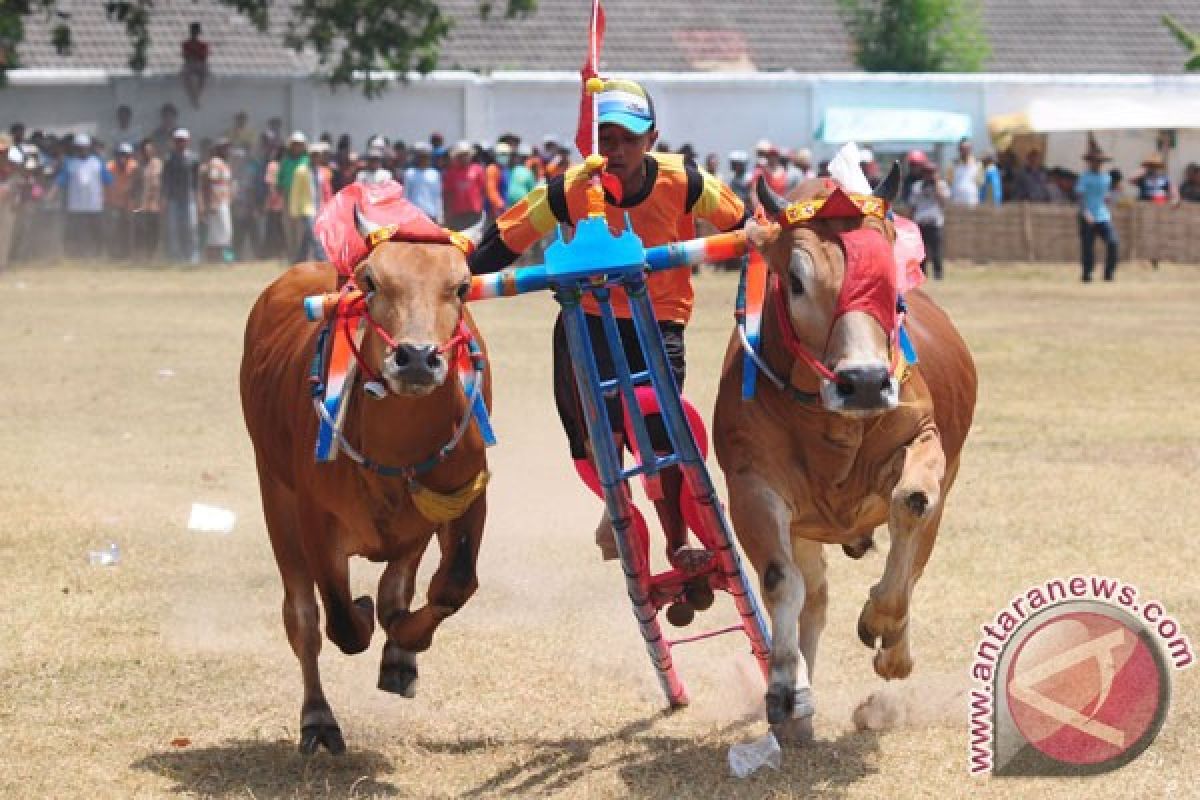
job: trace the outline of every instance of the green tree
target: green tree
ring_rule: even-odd
[[[321,75],[334,86],[359,86],[369,96],[377,95],[388,83],[380,73],[387,70],[403,75],[413,70],[423,74],[436,69],[440,45],[453,26],[453,19],[443,13],[436,0],[294,0],[283,41],[295,50],[315,54]],[[41,14],[53,21],[53,44],[62,55],[70,52],[73,45],[69,12],[59,7],[58,0],[0,0],[0,86],[8,69],[18,67],[17,49],[24,35],[23,20],[33,14]],[[154,0],[103,0],[108,17],[123,24],[131,42],[130,68],[136,72],[144,71],[150,42],[149,25],[155,11]],[[241,13],[263,31],[267,30],[270,13],[290,5],[269,0],[218,0],[223,4]],[[510,17],[526,14],[536,8],[536,0],[506,0],[505,13]],[[479,12],[486,17],[493,11],[493,0],[479,0]]]
[[[1187,71],[1200,71],[1200,36],[1190,32],[1169,15],[1162,15],[1162,22],[1187,51],[1190,57],[1184,66]]]
[[[875,72],[978,72],[991,51],[984,29],[979,0],[838,0],[845,24],[856,45],[856,61],[865,70]]]

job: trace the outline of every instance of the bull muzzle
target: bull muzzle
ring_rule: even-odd
[[[822,404],[829,410],[841,413],[870,414],[891,410],[898,405],[899,395],[898,383],[885,364],[844,366],[834,371],[836,380],[824,382],[821,389]]]
[[[383,376],[391,390],[399,394],[426,394],[443,383],[448,371],[448,364],[445,356],[437,345],[431,344],[398,343],[388,355],[384,365]]]

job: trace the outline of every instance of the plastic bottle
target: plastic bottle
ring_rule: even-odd
[[[772,732],[768,732],[764,737],[748,742],[735,744],[730,747],[728,753],[728,761],[731,772],[736,778],[745,778],[765,766],[778,770],[782,763],[782,752],[779,744]]]
[[[91,565],[96,566],[114,566],[118,564],[120,560],[120,551],[117,542],[110,541],[101,550],[93,550],[88,552],[88,560]]]

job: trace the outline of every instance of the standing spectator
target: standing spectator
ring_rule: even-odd
[[[193,108],[200,108],[200,97],[203,91],[209,74],[208,61],[211,47],[200,38],[201,32],[201,24],[193,21],[189,26],[189,37],[181,44],[181,53],[183,62],[182,75],[184,86]]]
[[[263,179],[260,185],[263,214],[263,227],[260,239],[261,247],[260,256],[266,258],[277,257],[285,261],[291,255],[286,252],[283,221],[284,207],[284,199],[278,183],[282,152],[277,139],[268,131],[261,136],[264,163],[263,172]]]
[[[187,128],[179,128],[174,132],[171,151],[163,165],[162,180],[162,193],[166,217],[166,248],[168,257],[176,262],[198,263],[199,259],[197,235],[197,192],[199,176],[198,159],[190,148],[191,136]]]
[[[724,181],[744,204],[747,209],[753,207],[751,200],[753,192],[753,183],[748,168],[748,158],[746,152],[741,150],[734,150],[728,154],[729,172],[724,176]]]
[[[333,190],[335,194],[347,185],[354,182],[354,177],[357,167],[354,163],[357,159],[356,155],[352,153],[352,144],[350,135],[342,133],[338,138],[332,164],[333,174]]]
[[[1179,191],[1180,199],[1187,202],[1200,202],[1200,165],[1193,163],[1189,163],[1186,167]]]
[[[917,161],[915,165],[920,171],[918,179],[912,185],[908,199],[914,219],[920,229],[926,252],[926,259],[921,268],[928,275],[928,267],[932,262],[933,278],[940,281],[943,277],[942,248],[942,233],[945,220],[944,207],[951,194],[949,185],[938,174],[936,166],[925,157]]]
[[[393,174],[383,166],[384,152],[380,147],[371,147],[367,150],[365,167],[359,170],[355,177],[355,182],[366,185],[374,185],[381,184],[394,179]]]
[[[1143,173],[1134,180],[1134,184],[1138,192],[1138,199],[1142,201],[1160,205],[1164,205],[1174,199],[1172,186],[1166,172],[1166,164],[1160,153],[1154,153],[1142,162]]]
[[[296,131],[291,134],[286,153],[280,163],[277,182],[284,204],[285,212],[283,218],[285,251],[285,258],[289,259],[298,252],[303,236],[303,215],[291,214],[292,181],[296,169],[302,165],[307,168],[309,162],[307,138],[303,132]]]
[[[873,152],[867,148],[859,148],[858,152],[859,162],[859,166],[867,180],[869,185],[874,189],[879,183],[882,178],[880,173],[880,169]]]
[[[1107,198],[1112,186],[1111,176],[1102,171],[1102,164],[1110,159],[1093,143],[1084,156],[1088,168],[1078,177],[1074,189],[1079,198],[1079,225],[1081,244],[1082,282],[1091,282],[1094,265],[1094,246],[1097,233],[1104,239],[1106,246],[1104,280],[1110,281],[1114,280],[1118,257],[1118,238],[1107,203]]]
[[[425,142],[417,142],[413,147],[415,158],[414,165],[405,170],[404,177],[405,196],[432,219],[440,224],[443,220],[442,193],[442,184],[441,175],[432,163],[432,146]]]
[[[787,170],[782,165],[778,148],[766,140],[761,140],[756,149],[758,156],[757,164],[752,180],[757,183],[757,178],[761,175],[772,190],[780,196],[787,196],[788,188],[788,177]]]
[[[109,162],[107,167],[113,178],[106,190],[106,206],[108,218],[108,251],[110,258],[117,260],[128,260],[132,253],[133,211],[137,207],[136,186],[140,182],[139,165],[133,154],[132,145],[127,142],[122,142],[117,146],[114,159]]]
[[[785,191],[784,196],[789,196],[804,180],[804,171],[799,168],[794,162],[794,153],[789,150],[784,150],[780,152],[780,164],[785,173]]]
[[[450,150],[450,162],[443,175],[443,204],[446,217],[446,226],[454,230],[464,230],[479,222],[483,215],[484,205],[484,171],[482,165],[472,160],[472,147],[467,141],[460,141]]]
[[[331,143],[323,140],[314,144],[311,150],[311,160],[313,168],[314,179],[316,183],[318,208],[331,201],[335,192],[334,187],[333,170],[330,165]]]
[[[254,149],[256,137],[248,124],[248,114],[244,111],[239,111],[234,116],[232,126],[224,136],[229,140],[230,149],[240,148],[247,154],[251,153]]]
[[[1013,199],[1017,201],[1040,203],[1046,203],[1053,202],[1055,193],[1051,185],[1048,173],[1043,164],[1041,150],[1034,148],[1027,153],[1024,167],[1018,170],[1014,176]]]
[[[125,142],[133,145],[140,142],[143,137],[141,130],[133,122],[133,115],[131,107],[123,104],[118,106],[116,110],[116,127],[111,132],[109,139],[113,142],[120,143]]]
[[[711,174],[715,176],[719,175],[720,171],[720,159],[718,154],[714,152],[710,152],[706,154],[704,164],[704,169]]]
[[[971,142],[965,137],[958,143],[958,156],[951,165],[949,171],[949,184],[951,188],[951,202],[958,206],[973,208],[980,203],[980,189],[984,180],[984,168],[973,154]]]
[[[65,232],[65,244],[67,256],[77,258],[92,257],[103,250],[104,188],[113,180],[105,164],[93,151],[90,137],[85,134],[76,134],[72,140],[73,152],[64,161],[58,177],[58,187],[65,191],[67,216]]]
[[[793,162],[802,174],[802,180],[808,180],[817,177],[817,172],[813,164],[813,158],[812,151],[806,147],[801,147],[796,150],[794,155]],[[870,163],[874,163],[873,155],[868,150],[860,149],[860,156],[870,156]]]
[[[14,229],[18,204],[21,200],[23,153],[7,134],[0,134],[0,273],[6,269],[14,249]]]
[[[140,154],[139,196],[134,216],[134,233],[136,257],[143,261],[148,261],[156,256],[159,249],[163,208],[161,197],[163,163],[157,154],[156,147],[152,139],[148,138],[141,141]]]
[[[286,204],[285,231],[289,231],[296,248],[290,255],[294,263],[317,259],[324,260],[324,255],[320,249],[314,235],[313,224],[318,208],[318,195],[315,172],[311,160],[306,159],[296,164],[289,187]]]
[[[485,166],[485,203],[489,219],[498,218],[508,208],[506,200],[508,178],[511,165],[512,148],[507,142],[498,142],[493,151],[495,159]]]
[[[536,185],[537,181],[534,172],[528,165],[527,161],[531,154],[527,146],[521,145],[517,150],[508,178],[505,195],[507,206],[511,208],[523,199]]]
[[[172,103],[165,103],[160,110],[160,122],[151,134],[158,153],[163,154],[169,153],[173,145],[173,138],[175,131],[179,128],[178,121],[178,110]]]
[[[543,150],[545,162],[545,179],[548,181],[553,178],[564,173],[570,164],[569,152],[558,142],[557,138],[548,134],[543,140]]]
[[[984,154],[981,160],[983,167],[983,182],[979,191],[979,203],[986,205],[990,204],[997,207],[1001,205],[1004,200],[1002,174],[992,153]]]
[[[258,188],[263,182],[262,168],[258,158],[251,152],[236,146],[230,148],[230,165],[233,175],[233,199],[231,203],[231,212],[233,227],[233,238],[232,247],[235,259],[246,260],[260,256],[259,227],[258,213],[260,208]]]
[[[206,165],[207,187],[204,205],[206,214],[206,232],[205,247],[207,260],[229,262],[233,261],[233,225],[231,205],[235,188],[233,173],[228,161],[230,148],[228,139],[222,138],[215,143]]]

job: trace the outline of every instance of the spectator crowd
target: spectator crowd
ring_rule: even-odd
[[[285,132],[281,118],[270,118],[262,130],[253,130],[245,113],[236,114],[223,136],[195,141],[172,104],[161,107],[157,126],[146,132],[136,125],[128,105],[116,109],[115,124],[101,136],[28,132],[18,121],[0,136],[0,269],[10,262],[71,258],[192,263],[266,259],[288,262],[323,257],[311,225],[322,204],[348,183],[401,182],[408,198],[438,222],[459,230],[495,217],[521,200],[533,188],[567,169],[572,159],[571,147],[552,136],[531,144],[514,134],[503,134],[494,142],[461,142],[448,146],[440,133],[413,144],[375,134],[358,149],[349,134],[309,136],[304,131]],[[947,204],[973,206],[1013,201],[1077,204],[1078,172],[1044,166],[1039,149],[977,158],[965,139],[948,169],[943,171],[921,149],[909,152],[901,205],[921,228],[934,277],[941,277],[941,233]],[[724,159],[708,152],[700,166],[722,178],[749,207],[756,205],[752,188],[760,174],[778,194],[787,194],[803,180],[825,174],[827,163],[815,163],[810,149],[787,150],[762,139],[751,154],[736,149]],[[1144,161],[1141,174],[1127,184],[1118,169],[1110,170],[1110,202],[1200,202],[1200,166],[1189,164],[1178,187],[1169,180],[1162,157],[1155,154]],[[881,166],[870,152],[862,149],[862,168],[872,184],[881,178]],[[695,164],[698,154],[686,143],[677,152]]]

